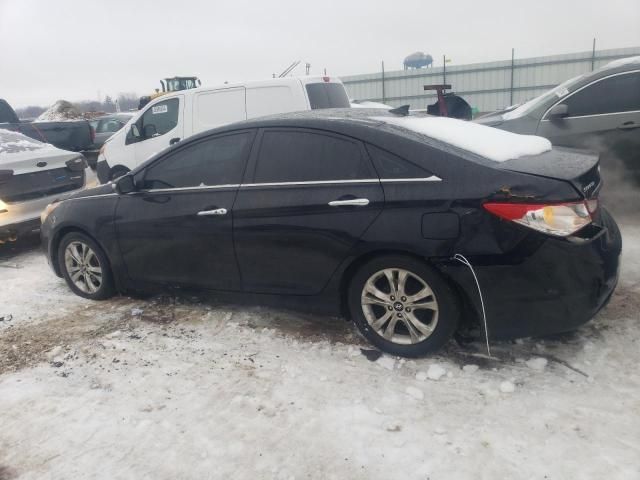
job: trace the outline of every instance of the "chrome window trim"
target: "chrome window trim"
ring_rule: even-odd
[[[433,175],[429,177],[417,178],[397,178],[369,179],[340,180],[318,181],[284,182],[249,183],[245,184],[228,184],[209,186],[182,187],[140,190],[131,193],[164,193],[201,190],[213,190],[231,188],[293,186],[333,185],[375,183],[397,183],[420,182],[438,182],[443,180],[440,177]],[[109,196],[118,196],[117,192],[97,195],[77,198],[77,199],[102,197]]]
[[[640,110],[633,110],[631,111],[615,112],[599,114],[595,114],[585,115],[570,117],[564,117],[563,120],[568,120],[586,118],[615,115],[620,115],[629,114],[640,113]],[[551,122],[551,120],[546,118],[540,121],[543,122]]]
[[[86,196],[82,197],[66,198],[60,201],[77,200],[105,197],[112,196],[118,196],[118,194],[116,193],[105,193],[107,194],[102,194]]]
[[[240,184],[223,184],[221,185],[213,185],[211,186],[205,185],[189,187],[160,188],[157,189],[139,190],[139,192],[158,193],[178,191],[206,190],[218,189],[231,188],[236,188],[240,187]]]
[[[316,185],[348,184],[353,183],[378,183],[381,181],[377,178],[373,179],[362,179],[340,180],[314,181],[283,182],[276,182],[254,183],[248,183],[240,185],[240,188],[249,187],[260,187],[283,186],[293,186]]]
[[[383,183],[392,183],[396,182],[400,183],[411,182],[438,182],[443,180],[434,174],[429,177],[419,178],[389,178],[379,179]]]
[[[548,108],[543,115],[541,121],[552,121],[545,117],[547,117],[548,112],[557,105],[565,101],[575,94],[595,84],[607,79],[622,75],[632,74],[636,73],[640,73],[640,69],[635,70],[615,73],[595,80],[583,86],[560,99]],[[599,114],[595,114],[571,117],[565,117],[565,119],[580,118],[584,118],[594,116],[599,116],[617,114],[630,113],[639,112],[636,110],[632,111],[624,112],[615,112]]]

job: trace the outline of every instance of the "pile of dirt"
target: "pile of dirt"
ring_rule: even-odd
[[[72,103],[65,100],[58,100],[52,105],[35,120],[35,122],[62,121],[67,121],[80,120],[84,119],[84,114],[74,105]]]

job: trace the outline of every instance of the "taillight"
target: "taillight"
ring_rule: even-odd
[[[323,76],[322,78],[324,82],[330,82],[330,77],[328,76]]]
[[[556,204],[529,204],[507,203],[487,203],[483,205],[486,210],[502,218],[551,235],[564,237],[571,235],[592,222],[591,214],[597,207],[597,200],[592,200],[585,202],[566,203]]]

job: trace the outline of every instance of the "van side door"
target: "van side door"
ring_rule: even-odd
[[[382,210],[384,203],[384,196],[380,182],[361,141],[324,131],[295,128],[270,128],[262,130],[259,150],[254,148],[244,181],[239,190],[234,207],[234,239],[244,292],[311,295],[319,293],[348,254]]]

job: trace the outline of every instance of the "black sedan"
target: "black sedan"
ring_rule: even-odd
[[[576,151],[552,148],[547,140],[447,118],[406,115],[406,111],[346,110],[294,113],[243,122],[202,133],[165,150],[119,180],[49,206],[43,215],[42,244],[52,268],[79,296],[99,300],[119,292],[152,290],[165,287],[198,288],[267,299],[288,297],[351,318],[369,341],[386,352],[415,357],[439,349],[461,325],[477,322],[491,338],[538,335],[572,330],[590,319],[608,300],[617,284],[621,239],[616,223],[597,199],[601,185],[597,157]]]

